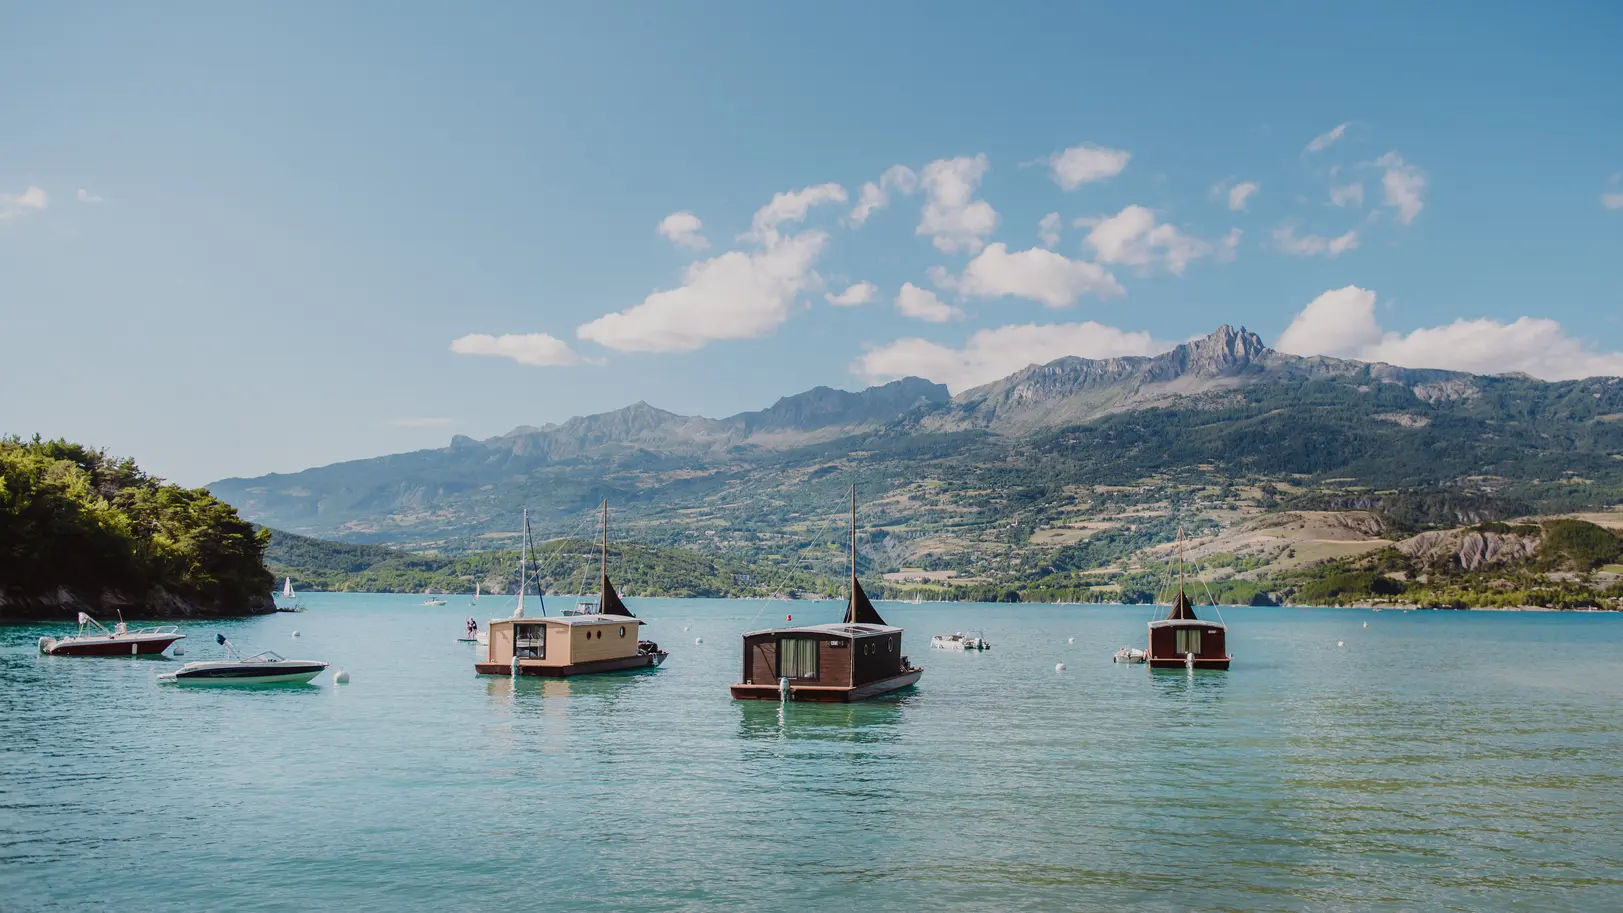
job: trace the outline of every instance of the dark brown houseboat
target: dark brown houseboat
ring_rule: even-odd
[[[887,625],[871,603],[857,579],[855,556],[855,486],[852,490],[851,571],[849,597],[842,623],[760,630],[743,635],[742,681],[730,687],[734,699],[848,702],[863,700],[916,684],[922,675],[922,668],[912,666],[902,651],[903,628]]]
[[[519,605],[512,617],[490,621],[488,654],[474,664],[477,674],[524,675],[559,677],[656,667],[669,655],[656,644],[639,638],[642,621],[635,617],[620,598],[606,572],[607,502],[603,506],[603,541],[601,557],[600,597],[594,612],[546,618],[544,598],[541,604],[542,618],[525,618],[523,604],[529,553],[529,531],[526,512],[521,549]]]
[[[1226,652],[1226,626],[1222,623],[1201,620],[1196,616],[1192,602],[1185,591],[1182,534],[1180,529],[1178,548],[1179,556],[1179,574],[1177,592],[1167,617],[1149,623],[1147,662],[1152,669],[1184,668],[1227,670],[1233,657]]]

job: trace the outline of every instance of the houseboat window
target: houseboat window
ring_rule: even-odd
[[[514,651],[516,657],[541,659],[545,659],[545,632],[546,626],[542,624],[514,624]]]
[[[1176,654],[1181,655],[1189,653],[1201,654],[1201,639],[1202,631],[1198,629],[1176,629],[1175,636]]]
[[[816,679],[818,675],[818,641],[810,638],[785,638],[780,640],[778,653],[779,657],[780,676],[793,679]]]
[[[619,631],[619,637],[624,638],[626,634],[626,626],[620,626]]]

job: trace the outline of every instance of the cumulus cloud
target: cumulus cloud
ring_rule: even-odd
[[[1346,185],[1340,186],[1332,186],[1330,190],[1330,202],[1337,207],[1347,206],[1362,207],[1364,200],[1364,188],[1362,182],[1355,181]]]
[[[839,184],[824,184],[778,194],[755,214],[750,231],[741,238],[759,243],[759,249],[730,251],[687,266],[681,287],[654,292],[634,307],[607,314],[577,327],[577,337],[628,353],[691,351],[717,340],[747,339],[764,336],[786,320],[798,295],[822,284],[812,267],[829,239],[827,232],[809,231],[787,236],[780,233],[785,224],[803,221],[814,206],[847,201],[846,192]]]
[[[1078,219],[1075,224],[1091,228],[1083,243],[1093,249],[1099,262],[1146,268],[1161,264],[1171,273],[1181,275],[1190,261],[1215,254],[1218,250],[1211,242],[1186,234],[1171,224],[1158,223],[1154,211],[1140,205],[1129,205],[1113,216]]]
[[[1305,152],[1314,153],[1322,151],[1341,139],[1350,125],[1347,121],[1336,126],[1330,130],[1317,136],[1307,144]]]
[[[999,242],[988,246],[966,266],[962,274],[956,278],[940,267],[931,270],[932,279],[936,284],[966,297],[993,298],[1009,296],[1034,300],[1054,308],[1070,306],[1081,296],[1090,293],[1105,298],[1124,294],[1124,289],[1108,271],[1094,263],[1071,259],[1049,250],[1036,248],[1010,253],[1005,243]]]
[[[915,233],[930,236],[935,247],[945,253],[978,252],[983,247],[985,237],[996,231],[1000,217],[990,204],[983,200],[974,199],[974,194],[989,165],[987,157],[983,154],[972,157],[961,157],[932,161],[923,170],[920,183],[926,195],[926,201]]]
[[[960,318],[964,315],[960,310],[944,303],[932,292],[906,282],[901,288],[895,300],[895,307],[904,315],[932,323],[941,323]]]
[[[544,333],[493,335],[469,334],[452,341],[450,348],[455,354],[493,356],[507,358],[525,365],[538,366],[564,366],[576,364],[580,359],[566,342]]]
[[[878,290],[877,286],[871,282],[865,281],[860,281],[849,286],[842,292],[838,294],[825,294],[825,299],[830,303],[837,306],[859,306],[869,303],[874,300]]]
[[[1557,321],[1523,316],[1507,324],[1486,318],[1472,320],[1460,319],[1445,325],[1418,329],[1407,334],[1385,331],[1375,317],[1376,293],[1354,285],[1322,293],[1298,314],[1274,347],[1280,351],[1301,355],[1323,355],[1418,368],[1435,368],[1485,374],[1520,372],[1548,380],[1623,375],[1623,352],[1594,352],[1581,340],[1567,335]]]
[[[1298,235],[1294,224],[1287,223],[1276,228],[1273,233],[1273,239],[1276,247],[1282,252],[1297,256],[1314,256],[1323,255],[1333,258],[1344,252],[1358,247],[1359,240],[1357,228],[1336,237],[1314,235]]]
[[[103,197],[91,193],[83,188],[79,188],[76,195],[79,202],[92,204],[103,202]]]
[[[1049,165],[1052,177],[1056,184],[1066,191],[1074,190],[1084,184],[1104,180],[1119,174],[1129,163],[1131,154],[1125,150],[1107,148],[1089,143],[1084,143],[1049,156],[1044,162]]]
[[[1382,175],[1384,205],[1395,210],[1399,221],[1409,225],[1424,207],[1422,197],[1427,184],[1426,176],[1420,170],[1407,162],[1393,150],[1377,159],[1375,164],[1385,169]]]
[[[881,383],[907,376],[920,376],[945,384],[954,394],[1006,376],[1029,365],[1046,363],[1065,356],[1100,358],[1155,354],[1170,349],[1173,344],[1157,341],[1146,332],[1129,332],[1089,321],[1079,323],[1013,325],[979,331],[970,336],[962,348],[953,348],[919,338],[903,339],[869,351],[851,366],[852,372],[869,383]]]
[[[1253,181],[1248,181],[1236,183],[1231,186],[1228,180],[1217,182],[1211,189],[1211,198],[1223,200],[1231,211],[1242,212],[1246,210],[1248,201],[1260,188],[1260,184]]]
[[[800,222],[804,220],[812,207],[829,203],[844,203],[847,199],[847,193],[843,187],[833,182],[792,191],[777,193],[767,205],[758,210],[753,219],[751,231],[743,236],[742,240],[750,240],[769,245],[779,240],[778,227],[787,222]]]
[[[1600,200],[1602,206],[1609,210],[1623,209],[1623,192],[1610,191],[1601,193]],[[1623,174],[1613,174],[1608,181],[1608,187],[1615,187],[1623,182]]]
[[[687,211],[679,211],[666,216],[658,225],[657,232],[679,246],[694,249],[702,249],[709,246],[709,242],[701,233],[702,221],[692,213]]]
[[[48,209],[48,196],[44,190],[36,186],[31,185],[20,194],[13,195],[0,193],[0,219],[9,219]]]
[[[412,418],[397,418],[388,420],[387,424],[394,427],[405,428],[417,428],[448,427],[456,424],[456,420],[452,418],[436,417],[416,417]]]
[[[1045,247],[1052,249],[1060,243],[1061,237],[1062,220],[1060,214],[1056,212],[1050,212],[1039,221],[1039,239]]]
[[[919,186],[919,176],[911,169],[902,165],[894,165],[885,171],[877,182],[866,182],[861,189],[857,204],[846,219],[852,227],[860,227],[872,214],[888,205],[892,194],[910,195],[916,192]]]

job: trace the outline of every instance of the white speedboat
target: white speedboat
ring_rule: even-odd
[[[982,651],[990,649],[990,645],[985,639],[982,633],[977,631],[957,632],[949,635],[945,634],[932,637],[931,644],[932,648],[959,651]]]
[[[1132,648],[1124,646],[1113,656],[1113,661],[1119,663],[1143,663],[1147,661],[1148,654],[1146,650]]]
[[[185,638],[174,625],[150,627],[131,630],[121,621],[110,631],[81,611],[77,617],[79,626],[77,633],[60,638],[40,637],[38,644],[40,652],[49,655],[85,655],[108,656],[152,655],[161,653],[172,644]]]
[[[192,662],[186,664],[177,671],[158,675],[159,682],[190,685],[306,684],[327,668],[328,663],[310,660],[287,659],[272,651],[267,651],[243,658],[223,635],[216,635],[217,642],[225,647],[232,658],[227,660]]]

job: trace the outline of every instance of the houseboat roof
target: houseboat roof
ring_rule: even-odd
[[[864,624],[851,624],[842,622],[817,625],[763,629],[745,633],[746,637],[769,633],[786,634],[800,634],[839,635],[856,638],[904,632],[902,628],[886,625]]]
[[[589,615],[542,616],[526,616],[518,618],[511,617],[491,619],[490,624],[517,622],[528,623],[550,623],[570,626],[593,625],[621,625],[630,624],[641,625],[647,623],[633,616],[605,614],[591,614]]]
[[[1149,623],[1150,628],[1172,627],[1226,629],[1225,625],[1219,622],[1211,621],[1191,617],[1189,618],[1171,618],[1156,620]]]

